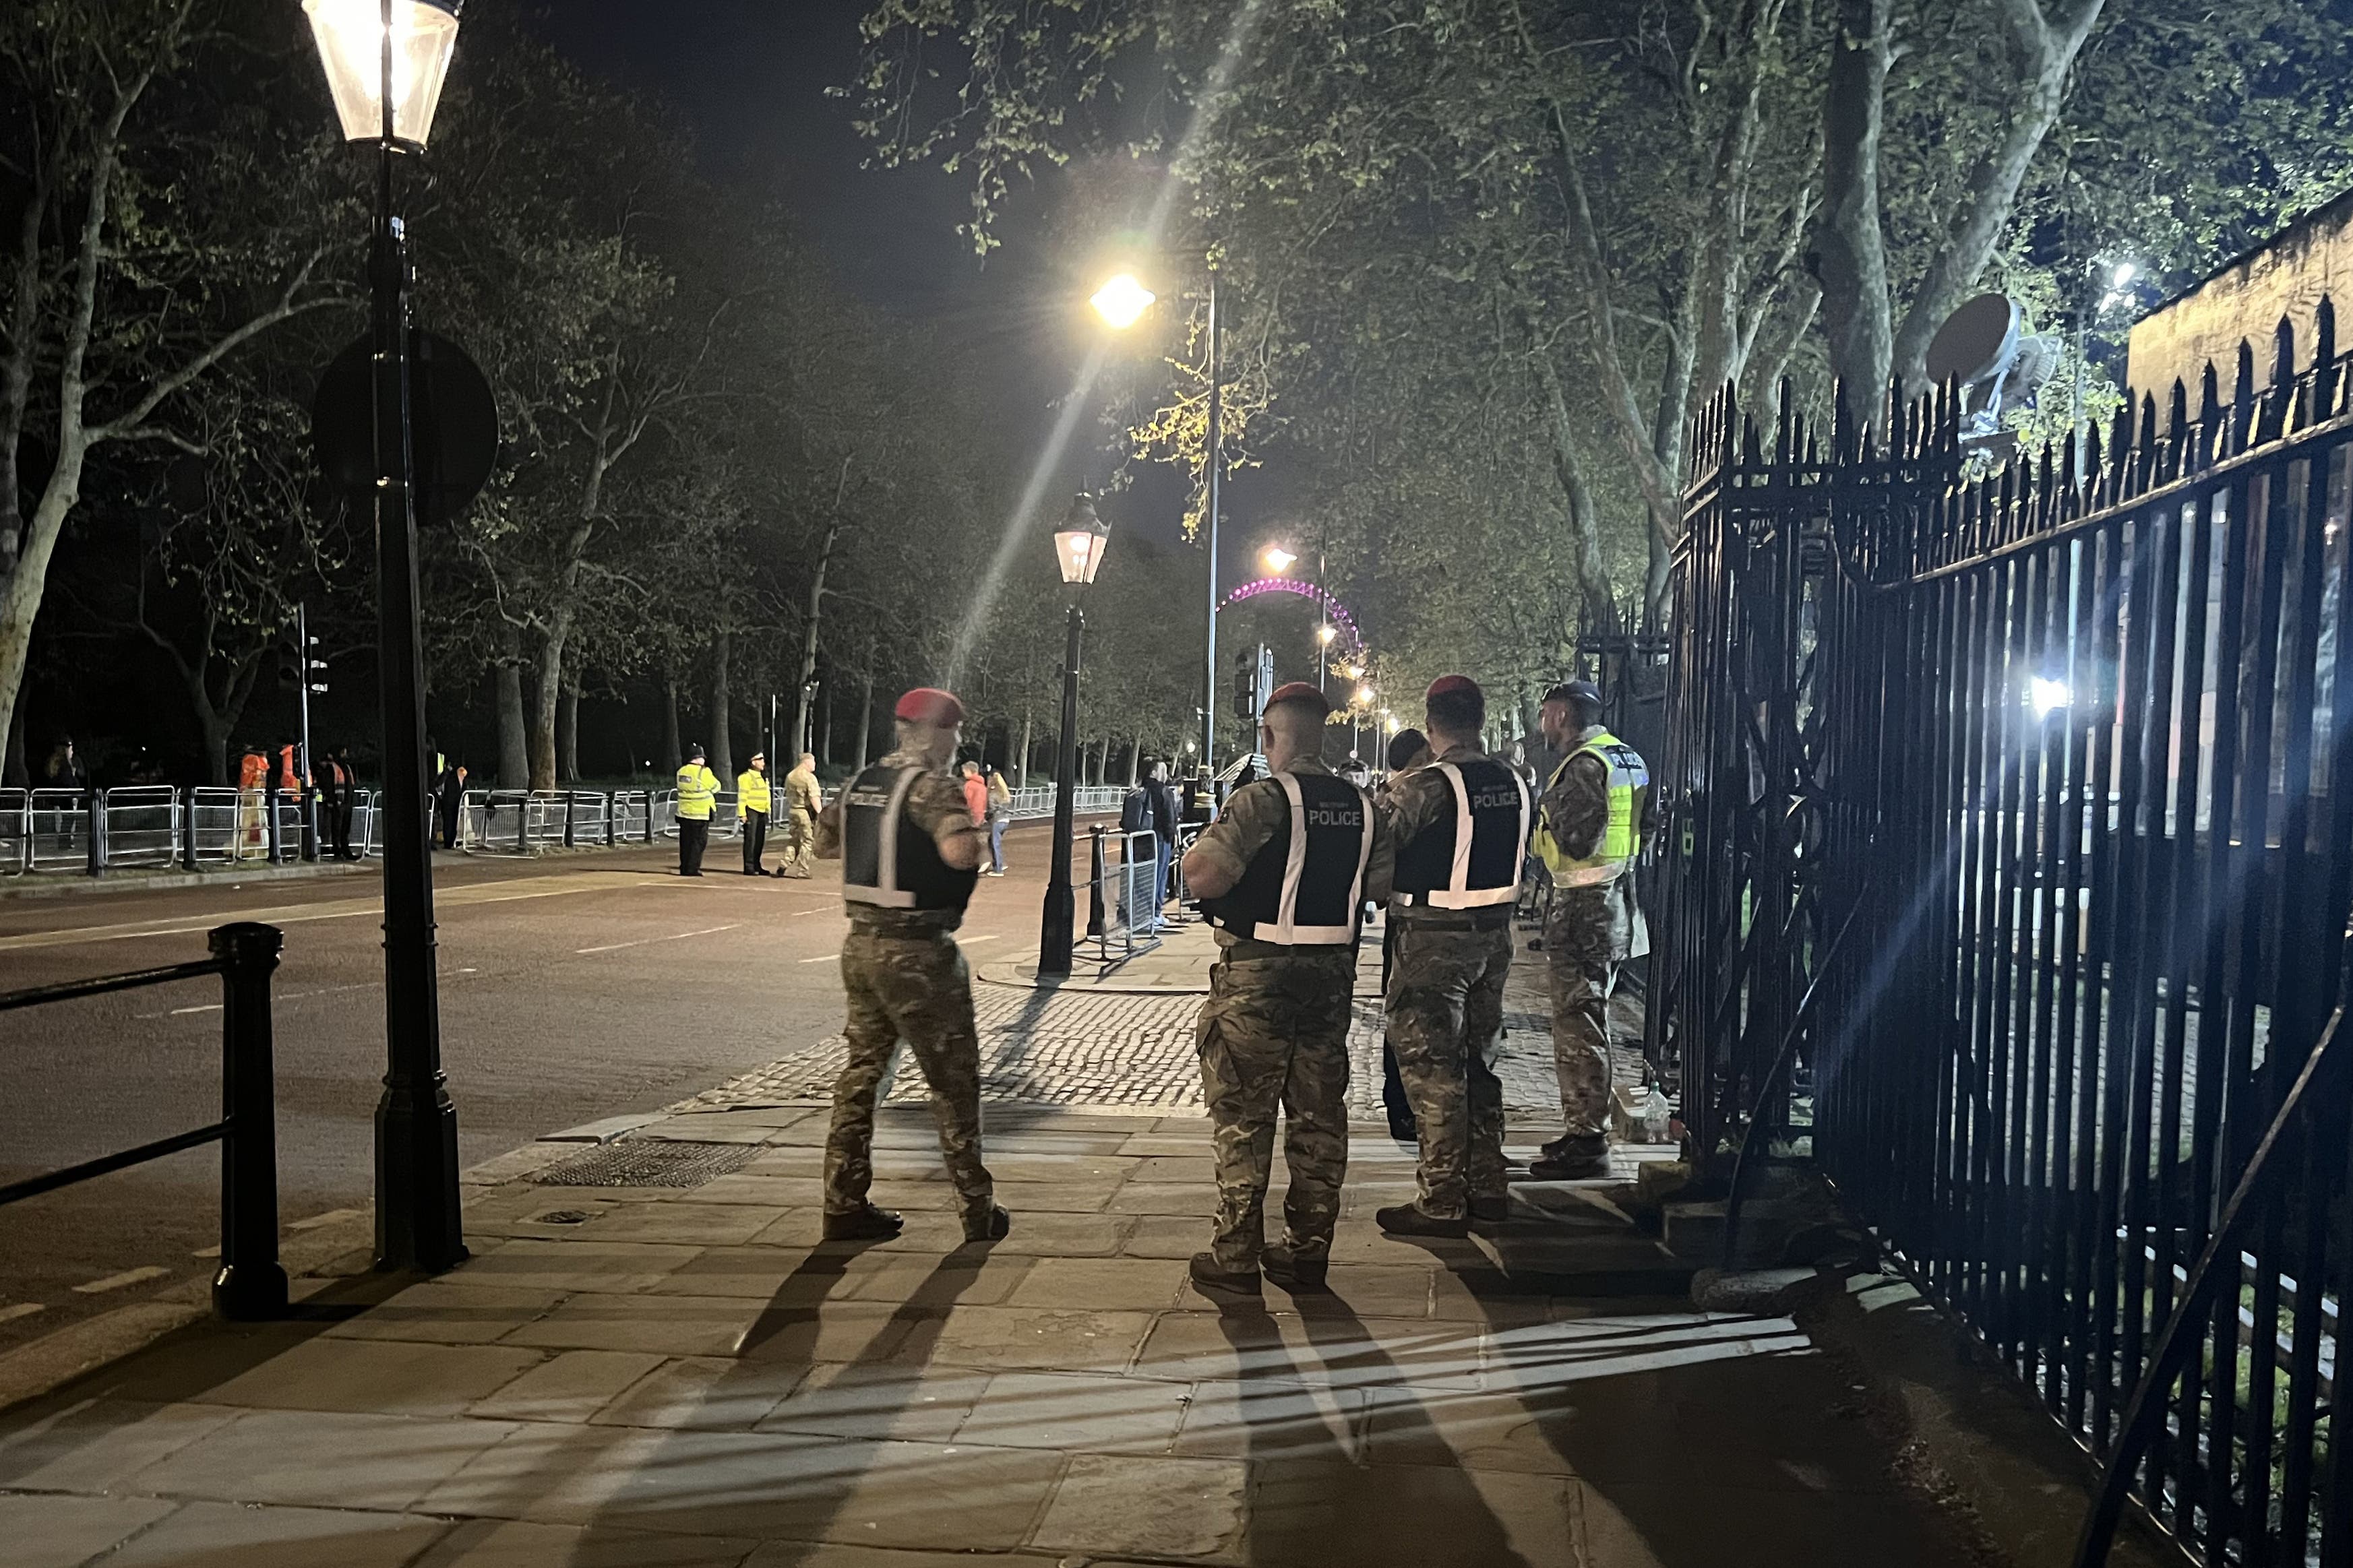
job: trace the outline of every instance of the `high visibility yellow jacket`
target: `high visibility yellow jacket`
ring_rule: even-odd
[[[707,820],[711,818],[720,781],[707,766],[698,762],[691,762],[678,769],[677,776],[677,816],[686,820]]]
[[[739,808],[744,811],[767,814],[771,808],[771,788],[768,775],[758,770],[747,769],[737,777],[736,787],[739,796]]]
[[[1579,858],[1569,855],[1555,837],[1548,810],[1540,813],[1531,846],[1551,873],[1556,886],[1591,886],[1610,883],[1623,874],[1638,855],[1641,847],[1638,796],[1648,790],[1650,780],[1646,765],[1639,753],[1606,730],[1588,736],[1558,765],[1546,786],[1547,800],[1570,764],[1580,756],[1599,757],[1607,771],[1607,817],[1603,834],[1590,854]]]

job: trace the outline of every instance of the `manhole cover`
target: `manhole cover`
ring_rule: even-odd
[[[537,1184],[570,1186],[629,1186],[694,1187],[743,1167],[762,1152],[762,1145],[692,1142],[652,1139],[618,1142],[596,1148],[543,1169],[530,1178]]]
[[[582,1224],[595,1216],[588,1211],[574,1209],[554,1211],[537,1216],[532,1223],[565,1226]]]

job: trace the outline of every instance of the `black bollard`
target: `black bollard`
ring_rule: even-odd
[[[284,1317],[288,1303],[288,1281],[278,1255],[279,1211],[275,1143],[273,1058],[270,986],[283,942],[279,929],[252,921],[217,927],[209,934],[209,949],[223,963],[223,1116],[221,1263],[212,1288],[215,1310],[230,1321],[258,1321]]]

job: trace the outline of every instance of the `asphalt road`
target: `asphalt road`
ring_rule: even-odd
[[[443,1049],[466,1166],[569,1126],[668,1104],[837,1032],[842,1017],[837,955],[845,924],[831,867],[809,881],[744,878],[734,844],[714,843],[701,880],[679,879],[670,847],[508,861],[442,858],[436,868]],[[267,920],[287,934],[274,999],[280,1215],[288,1223],[370,1201],[373,1121],[385,1062],[379,900],[374,878],[0,900],[0,991],[204,957],[207,930],[230,920]],[[213,1121],[219,1114],[219,983],[206,979],[0,1016],[0,1181],[58,1168]],[[201,1251],[218,1245],[218,1148],[209,1145],[0,1209],[0,1349],[211,1270]],[[1040,823],[1008,834],[1008,877],[982,879],[962,935],[976,961],[1035,945],[1047,830]]]

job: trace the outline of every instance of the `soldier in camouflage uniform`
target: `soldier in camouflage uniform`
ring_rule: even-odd
[[[1541,798],[1535,848],[1552,870],[1555,887],[1543,933],[1552,1012],[1552,1035],[1565,1131],[1529,1168],[1536,1180],[1600,1179],[1610,1174],[1608,1154],[1612,1084],[1609,1007],[1619,969],[1633,952],[1638,922],[1630,866],[1649,798],[1648,775],[1640,757],[1603,728],[1601,694],[1588,682],[1576,681],[1552,688],[1540,705],[1540,726],[1549,746],[1563,757]],[[1613,784],[1623,793],[1620,841],[1613,855],[1609,839]]]
[[[1008,1235],[1010,1216],[994,1204],[992,1177],[982,1163],[976,1031],[967,967],[952,933],[959,927],[985,848],[985,829],[976,826],[949,766],[958,746],[964,710],[947,692],[918,688],[900,699],[894,751],[860,774],[818,817],[816,851],[820,858],[844,861],[844,897],[850,921],[840,959],[846,994],[848,1060],[837,1082],[825,1158],[825,1234],[828,1239],[880,1238],[898,1234],[902,1217],[870,1203],[874,1103],[902,1037],[908,1043],[929,1088],[944,1162],[957,1196],[966,1240],[990,1240]]]
[[[1472,1220],[1498,1221],[1509,1215],[1502,1090],[1492,1064],[1501,1039],[1504,990],[1512,954],[1511,922],[1532,808],[1526,786],[1508,766],[1481,751],[1484,695],[1470,679],[1455,674],[1432,682],[1425,700],[1431,762],[1393,782],[1388,808],[1396,861],[1390,917],[1398,931],[1385,1002],[1389,1035],[1419,1131],[1419,1198],[1413,1203],[1377,1210],[1379,1226],[1394,1235],[1467,1236]]]
[[[1191,1260],[1192,1279],[1208,1289],[1257,1294],[1261,1270],[1293,1292],[1323,1289],[1346,1165],[1347,1031],[1352,1017],[1358,923],[1365,900],[1386,897],[1390,876],[1388,836],[1365,793],[1331,773],[1319,755],[1329,704],[1316,688],[1298,681],[1273,692],[1261,721],[1261,742],[1271,774],[1240,790],[1184,858],[1185,876],[1215,926],[1219,951],[1198,1025],[1198,1047],[1220,1192],[1210,1248]],[[1285,1116],[1285,1155],[1290,1173],[1282,1244],[1263,1243],[1262,1209],[1270,1181],[1277,1107]]]

